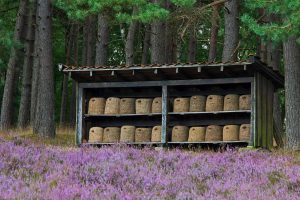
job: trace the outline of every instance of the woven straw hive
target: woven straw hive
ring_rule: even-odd
[[[123,126],[121,127],[120,142],[134,142],[135,136],[135,128],[136,130],[135,126]]]
[[[225,127],[224,125],[223,132],[223,141],[238,141],[239,139],[239,126],[237,125],[226,125]]]
[[[120,138],[120,128],[118,127],[108,127],[104,129],[103,138],[103,142],[106,143],[114,143],[119,142]]]
[[[251,95],[242,95],[241,97],[240,95],[239,102],[239,109],[242,110],[250,110],[251,108]]]
[[[189,108],[190,100],[189,98],[176,98],[175,100],[174,98],[174,104],[173,102],[174,109],[173,107],[173,112],[189,112]]]
[[[154,98],[154,99],[152,103],[152,113],[161,113],[162,111],[162,99],[161,97],[158,97]]]
[[[198,96],[192,96],[190,99],[190,104],[189,111],[192,112],[201,112],[205,111],[206,99],[206,97],[205,96],[201,96],[197,95]]]
[[[99,127],[92,127],[89,132],[89,143],[93,143],[102,142],[103,140],[103,128]]]
[[[88,109],[88,114],[104,114],[105,102],[105,98],[92,98],[89,100]]]
[[[150,142],[151,140],[151,135],[152,129],[150,128],[136,128],[135,133],[135,142]]]
[[[120,114],[135,114],[135,98],[122,98],[120,101]]]
[[[224,99],[224,111],[231,111],[238,110],[239,108],[239,95],[233,94],[229,94],[225,96]]]
[[[152,130],[151,138],[151,142],[161,142],[161,126],[154,126]]]
[[[146,99],[136,99],[135,105],[136,107],[136,114],[147,114],[151,113],[152,99],[144,98]]]
[[[241,141],[249,141],[250,139],[250,124],[243,124],[240,126],[239,139]]]
[[[189,129],[189,133],[188,142],[198,142],[205,141],[205,134],[206,128],[204,127],[192,127]]]
[[[120,106],[120,98],[115,97],[111,97],[106,100],[105,111],[104,113],[107,114],[119,114]]]
[[[210,95],[207,97],[206,106],[206,111],[209,112],[217,111],[221,111],[223,110],[224,98],[223,96],[219,95]]]
[[[222,131],[222,127],[217,125],[211,125],[206,128],[205,141],[221,141],[223,140]]]
[[[188,140],[188,136],[189,128],[186,126],[174,126],[172,130],[172,142],[184,142]]]

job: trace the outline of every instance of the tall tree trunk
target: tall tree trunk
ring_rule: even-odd
[[[143,42],[143,48],[142,59],[141,64],[148,64],[149,51],[150,43],[150,35],[151,29],[150,25],[146,24],[145,27],[144,37]]]
[[[39,80],[39,70],[40,66],[39,49],[39,28],[38,30],[39,23],[37,9],[38,8],[35,8],[36,12],[35,23],[35,30],[34,49],[33,67],[32,72],[32,79],[31,84],[32,82],[31,93],[30,118],[30,123],[33,128],[33,132],[36,133],[37,133],[37,125],[38,120],[35,120],[36,116],[37,106],[38,84]],[[34,1],[36,7],[37,7],[37,1],[37,0]]]
[[[35,5],[31,5],[30,8],[29,17],[26,36],[25,45],[25,50],[23,68],[22,85],[21,96],[19,112],[18,119],[18,127],[21,128],[26,128],[28,125],[30,121],[30,109],[31,87],[32,67],[33,63],[34,45],[34,32],[35,14],[36,12]]]
[[[300,99],[300,46],[297,42],[297,36],[290,36],[284,43],[284,53],[285,75],[285,95],[286,125],[287,149],[296,150],[300,150],[300,103],[299,105]]]
[[[193,63],[196,61],[196,56],[197,46],[196,33],[194,29],[193,28],[190,32],[189,40],[188,53],[188,62]]]
[[[23,48],[19,46],[16,46],[12,47],[8,64],[4,89],[2,102],[1,109],[1,115],[0,128],[1,130],[5,130],[11,127],[12,126],[13,104],[13,99],[16,88],[17,74],[20,56],[21,56]],[[16,21],[14,33],[14,42],[19,44],[20,45],[22,39],[22,35],[24,32],[24,25],[25,21],[26,7],[28,3],[28,0],[20,0],[19,8]]]
[[[40,68],[39,72],[38,93],[37,106],[36,121],[39,121],[37,129],[38,134],[43,137],[55,137],[55,121],[54,116],[55,112],[54,97],[54,76],[53,72],[52,41],[52,9],[51,0],[38,0],[37,8],[38,12],[39,26],[38,25],[39,33],[39,40],[44,42],[39,42],[40,56]]]
[[[211,62],[215,62],[217,58],[217,40],[219,28],[219,5],[215,5],[217,6],[213,6],[213,11],[211,20],[212,28],[211,26],[210,41],[209,56],[208,61]]]
[[[95,53],[95,40],[96,42],[95,36],[96,38],[95,26],[94,26],[96,21],[94,16],[89,16],[87,19],[85,30],[85,34],[84,37],[86,37],[86,65],[87,65],[91,66],[95,64],[94,55],[95,57],[94,51]]]
[[[68,76],[69,75],[65,74],[63,76],[61,100],[60,115],[60,126],[63,127],[65,126],[67,122],[67,117],[66,119],[67,113],[67,109],[68,91]],[[70,63],[70,56],[71,52],[73,35],[74,35],[73,25],[69,25],[66,35],[65,39],[65,43],[66,61],[66,65],[69,65]]]
[[[166,25],[165,32],[165,62],[168,63],[175,63],[176,61],[177,42],[177,30],[174,30],[173,26],[174,25],[170,23],[172,22],[167,21],[165,27]]]
[[[128,29],[128,31],[125,46],[126,64],[126,65],[130,65],[134,64],[134,40],[136,31],[138,24],[138,22],[136,21],[132,21]],[[133,16],[136,12],[136,7],[133,11]]]
[[[98,17],[98,26],[97,30],[98,30],[96,46],[96,52],[95,65],[107,65],[108,61],[108,57],[109,31],[108,16],[107,16],[104,14],[99,14]]]
[[[70,127],[74,127],[76,122],[76,97],[76,83],[73,79],[72,82],[72,92],[70,100],[70,104],[69,121]],[[78,66],[78,43],[79,27],[77,23],[75,26],[75,34],[73,44],[73,51],[74,49],[72,56],[73,64],[74,62],[75,66]]]
[[[160,64],[165,63],[165,48],[164,44],[165,34],[165,27],[163,22],[156,20],[151,25],[151,63],[156,64]],[[153,0],[153,4],[154,3],[160,4],[160,0]]]
[[[239,38],[239,0],[230,0],[225,3],[225,12],[224,16],[225,20],[225,27],[224,40],[223,51],[222,62],[237,61],[237,57]]]

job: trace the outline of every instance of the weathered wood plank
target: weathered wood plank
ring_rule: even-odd
[[[166,143],[167,137],[167,127],[168,121],[167,117],[168,113],[168,89],[166,85],[163,85],[162,88],[162,126],[161,137],[161,141],[162,143]]]
[[[78,84],[76,84],[77,90],[77,107],[76,124],[76,144],[79,145],[82,143],[82,127],[83,119],[82,121],[83,107],[83,101],[84,103],[83,96],[83,89],[79,87],[78,88]]]

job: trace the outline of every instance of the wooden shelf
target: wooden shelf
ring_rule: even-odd
[[[233,111],[223,111],[207,112],[170,112],[167,114],[172,115],[207,115],[214,114],[212,115],[225,114],[231,114],[235,113],[233,114],[246,113],[251,113],[251,110],[237,110]]]
[[[123,145],[121,144],[128,145],[159,145],[164,143],[158,142],[127,142],[125,143],[117,142],[115,143],[83,143],[83,145],[117,145],[115,144]]]
[[[212,141],[196,142],[189,142],[185,141],[187,142],[166,142],[169,144],[245,144],[250,142],[248,141]]]
[[[150,116],[148,117],[155,116],[160,116],[163,114],[159,113],[150,113],[148,114],[84,114],[84,117],[88,118],[93,117],[128,117],[143,116]]]

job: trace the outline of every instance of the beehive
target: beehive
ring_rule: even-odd
[[[152,130],[151,138],[151,142],[161,142],[161,126],[154,126]]]
[[[172,130],[172,142],[184,142],[188,140],[188,136],[189,128],[186,126],[174,126]]]
[[[174,100],[174,104],[173,102],[174,109],[173,107],[173,112],[189,112],[189,107],[190,101],[189,103],[190,99],[188,98],[177,98],[175,99]]]
[[[211,125],[206,128],[205,141],[221,141],[223,140],[222,133],[222,127],[217,125]]]
[[[103,141],[103,128],[99,127],[92,127],[89,132],[89,143],[95,143],[99,142],[99,143]]]
[[[88,109],[88,114],[104,114],[105,102],[105,98],[92,98],[89,100]]]
[[[241,141],[249,141],[250,139],[250,124],[243,124],[240,126],[239,139]]]
[[[136,104],[135,102],[136,110],[136,114],[149,114],[151,111],[152,103],[152,99],[147,99],[147,98],[145,99],[136,99]]]
[[[161,113],[162,111],[162,99],[161,97],[158,97],[154,98],[154,99],[152,103],[152,113]]]
[[[120,138],[120,142],[134,142],[135,136],[135,128],[136,130],[135,126],[122,126],[121,129]]]
[[[188,142],[198,142],[205,141],[205,131],[206,131],[205,127],[192,127],[189,129],[189,133]]]
[[[205,96],[201,96],[197,95],[199,96],[192,96],[190,99],[190,104],[189,111],[192,112],[201,112],[205,111],[206,99],[206,97]]]
[[[119,142],[120,138],[120,128],[118,127],[108,127],[104,129],[103,138],[103,142],[106,143],[114,143]]]
[[[136,128],[135,133],[135,142],[150,142],[151,140],[151,135],[152,129],[150,128]]]
[[[135,114],[135,98],[122,98],[120,101],[120,114]]]
[[[251,108],[251,95],[242,95],[241,97],[240,95],[239,102],[239,109],[242,110],[250,110]]]
[[[119,114],[120,104],[120,99],[116,97],[111,97],[106,100],[105,110],[105,114]]]
[[[226,125],[225,127],[224,125],[223,132],[223,141],[238,141],[239,139],[239,126],[237,125]]]
[[[217,111],[221,111],[223,110],[224,98],[223,96],[217,95],[210,95],[207,97],[206,106],[206,111],[209,112]]]
[[[224,111],[231,111],[238,110],[239,108],[239,95],[233,94],[229,94],[225,96],[224,99]]]

